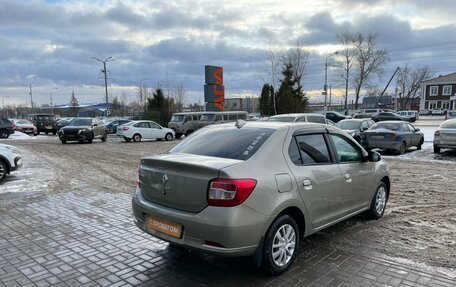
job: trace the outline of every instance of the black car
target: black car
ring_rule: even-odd
[[[131,120],[121,119],[119,120],[115,120],[107,124],[106,127],[108,131],[108,133],[112,134],[117,132],[117,127],[120,125],[127,124],[125,123],[131,122]]]
[[[14,132],[14,125],[12,122],[7,119],[3,117],[0,117],[0,138],[8,138],[10,134],[13,134]]]
[[[397,114],[390,112],[380,112],[372,116],[372,120],[376,122],[383,121],[404,121],[409,122],[411,121],[410,118],[401,116]]]
[[[66,126],[61,128],[58,133],[59,138],[64,145],[68,141],[77,141],[81,143],[85,141],[92,143],[93,139],[101,139],[102,143],[106,141],[108,132],[105,126],[102,121],[96,118],[75,118]]]
[[[340,122],[338,121],[343,120],[349,118],[351,118],[346,116],[345,116],[337,112],[333,111],[328,111],[324,113],[326,118],[334,122],[335,123]]]

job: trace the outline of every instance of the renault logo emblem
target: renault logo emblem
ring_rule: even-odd
[[[162,178],[163,183],[166,185],[168,182],[168,177],[165,173]]]

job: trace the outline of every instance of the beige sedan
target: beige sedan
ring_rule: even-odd
[[[452,149],[456,149],[456,119],[451,119],[443,122],[438,129],[438,130],[435,131],[434,136],[433,145],[434,153],[440,153],[441,149],[444,148]]]
[[[253,255],[257,264],[262,266],[271,276],[285,272],[296,258],[302,238],[362,212],[367,212],[371,218],[378,219],[383,215],[390,191],[390,183],[388,166],[375,151],[367,152],[351,137],[340,129],[323,124],[276,122],[240,122],[209,126],[193,133],[165,154],[141,158],[136,191],[133,197],[133,214],[136,225],[145,232],[168,242],[173,245],[223,256],[246,256]]]

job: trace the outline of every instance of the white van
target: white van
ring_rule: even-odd
[[[293,113],[291,114],[282,114],[269,117],[268,121],[292,122],[309,122],[326,124],[327,122],[325,116],[321,114],[311,113]]]
[[[199,128],[212,124],[217,124],[229,122],[234,122],[238,120],[239,119],[243,120],[247,120],[249,114],[247,112],[243,111],[227,111],[225,112],[202,112],[199,121],[199,125],[198,123]]]

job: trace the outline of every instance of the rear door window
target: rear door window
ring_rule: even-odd
[[[307,135],[300,135],[295,137],[295,142],[290,144],[292,145],[295,144],[298,150],[300,159],[298,161],[298,156],[294,147],[289,147],[289,153],[290,157],[295,164],[307,165],[322,164],[326,164],[331,162],[331,161],[326,141],[323,134],[309,134]]]
[[[215,118],[215,121],[222,121],[222,115],[221,114],[217,114]],[[226,118],[226,115],[225,116]]]
[[[242,160],[246,160],[256,153],[256,152],[271,135],[275,131],[274,129],[260,128],[252,128],[244,127],[240,129],[233,126],[232,128],[222,127],[223,128],[215,127],[213,128],[200,130],[187,139],[183,141],[170,150],[170,153],[184,153],[208,156]]]

